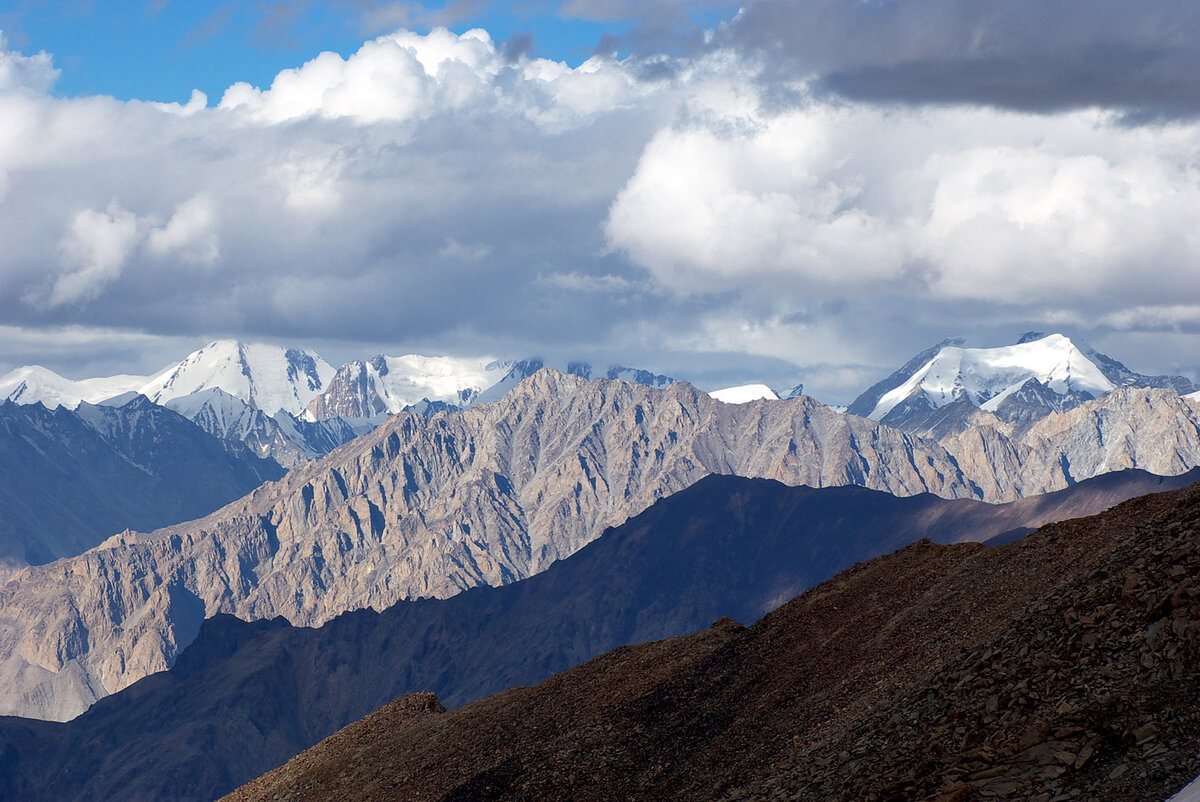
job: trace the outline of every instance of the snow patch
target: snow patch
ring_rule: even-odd
[[[716,390],[708,393],[713,398],[726,404],[741,404],[759,400],[779,400],[779,396],[769,387],[764,384],[749,384]]]

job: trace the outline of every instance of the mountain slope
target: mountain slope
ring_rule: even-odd
[[[1200,718],[1193,704],[1200,687],[1200,607],[1191,603],[1200,557],[1200,487],[1131,501],[1103,515],[1047,527],[1022,542],[994,549],[970,544],[946,547],[924,541],[846,571],[746,628],[724,618],[697,635],[619,649],[531,688],[516,688],[447,713],[429,696],[400,699],[226,798],[238,802],[277,799],[515,800],[918,799],[1164,799],[1200,772]]]
[[[349,419],[337,417],[314,421],[298,418],[281,409],[272,416],[216,387],[166,401],[165,406],[181,414],[224,443],[236,454],[246,449],[261,458],[271,458],[287,469],[325,455],[337,447],[372,430],[382,421],[382,417]]]
[[[138,391],[157,403],[164,403],[170,400],[212,388],[218,388],[249,403],[254,407],[270,414],[282,409],[296,415],[301,414],[308,403],[319,394],[334,374],[334,369],[317,355],[307,351],[262,344],[248,344],[235,341],[215,341],[192,353],[177,365],[168,368],[148,380]]]
[[[40,366],[22,366],[0,377],[0,401],[11,401],[18,404],[29,404],[40,403],[51,409],[63,406],[74,409],[80,402],[97,403],[131,391],[136,391],[143,387],[149,376],[125,375],[79,380],[71,380]]]
[[[208,799],[275,767],[320,739],[399,695],[428,689],[452,707],[516,685],[532,684],[617,646],[698,631],[724,613],[749,621],[841,569],[926,535],[944,542],[984,538],[1078,511],[1092,512],[1135,492],[1179,486],[1182,481],[1129,472],[1083,483],[1067,491],[1001,506],[924,496],[900,498],[861,488],[790,488],[771,481],[712,475],[666,499],[533,578],[500,588],[479,588],[447,599],[401,602],[385,611],[346,613],[316,630],[290,628],[281,621],[248,623],[224,615],[208,621],[171,670],[142,680],[66,724],[50,726],[0,718],[0,753],[8,754],[0,796],[15,795],[21,782],[25,798],[141,798]]]
[[[1060,489],[1098,472],[1136,466],[1170,476],[1200,464],[1200,410],[1168,390],[1123,390],[1038,424],[1049,439],[1015,442],[992,430],[955,444],[954,457],[941,446],[855,416],[842,415],[805,397],[728,406],[683,383],[657,389],[542,370],[496,403],[427,418],[408,412],[206,519],[148,534],[126,534],[81,557],[27,571],[0,588],[0,707],[4,712],[71,717],[89,702],[169,665],[194,635],[198,609],[206,617],[225,611],[250,620],[282,615],[294,624],[315,625],[357,607],[385,608],[399,599],[450,595],[481,584],[500,585],[534,574],[662,498],[711,473],[769,478],[813,486],[858,484],[902,495],[922,493],[1000,501]]]
[[[940,441],[966,475],[979,487],[986,499],[1006,500],[1067,486],[1082,479],[1125,468],[1138,468],[1160,475],[1177,475],[1200,465],[1200,407],[1178,396],[1173,390],[1120,387],[1101,398],[1059,414],[1051,414],[1022,429],[978,425]]]
[[[307,405],[306,415],[311,421],[331,417],[364,418],[386,413],[397,413],[424,401],[437,402],[463,407],[470,405],[480,393],[500,381],[510,368],[512,364],[487,358],[469,359],[407,355],[396,357],[378,355],[365,362],[353,361],[340,367],[323,392]]]
[[[369,606],[380,610],[403,598],[446,596],[480,584],[501,585],[537,572],[662,498],[711,473],[756,476],[815,486],[861,484],[903,495],[934,491],[939,495],[969,497],[975,492],[943,449],[863,419],[840,415],[804,397],[789,401],[726,406],[685,383],[658,389],[616,381],[592,381],[544,369],[496,403],[428,418],[405,412],[318,462],[304,465],[209,518],[149,535],[125,534],[78,558],[27,571],[0,588],[0,710],[24,715],[69,717],[85,709],[74,701],[108,694],[151,672],[166,668],[192,636],[193,610],[233,613],[248,619],[284,616],[295,624],[318,625],[342,611]]]
[[[114,533],[130,528],[151,529],[203,515],[282,475],[279,465],[252,457],[239,459],[227,453],[217,441],[180,416],[139,397],[120,407],[81,405],[74,411],[62,408],[51,411],[40,405],[0,404],[0,536],[0,562],[38,564],[82,553]]]

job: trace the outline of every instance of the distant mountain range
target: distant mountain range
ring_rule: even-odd
[[[373,357],[366,361],[352,361],[335,370],[312,351],[226,340],[215,341],[151,376],[124,375],[78,380],[67,379],[41,366],[20,367],[0,378],[0,399],[16,403],[75,408],[79,403],[125,402],[139,393],[180,413],[239,452],[244,447],[261,458],[272,458],[287,469],[322,455],[377,426],[388,415],[411,410],[426,415],[458,410],[497,399],[548,363],[538,359],[514,361],[409,355]],[[661,387],[675,381],[670,377],[624,366],[610,366],[602,377]],[[585,362],[552,363],[563,372],[591,379],[594,368]]]
[[[899,498],[863,488],[793,488],[768,480],[713,475],[666,499],[535,577],[500,588],[479,588],[446,599],[400,602],[382,613],[363,611],[341,615],[318,629],[291,628],[279,620],[248,623],[226,615],[209,620],[170,671],[143,679],[63,726],[0,718],[0,752],[4,757],[0,797],[96,799],[210,799],[280,764],[320,739],[402,694],[433,690],[451,708],[513,686],[530,685],[615,647],[697,632],[725,614],[748,623],[842,569],[926,536],[947,543],[1025,532],[1045,522],[1096,512],[1133,495],[1185,486],[1200,475],[1164,478],[1129,470],[1090,480],[1064,491],[1004,505],[922,496]]]

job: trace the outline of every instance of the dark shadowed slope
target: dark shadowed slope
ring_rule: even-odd
[[[617,646],[696,631],[726,613],[747,622],[843,568],[926,535],[944,541],[984,537],[1046,520],[1046,514],[1106,503],[1117,479],[1109,479],[1093,493],[1091,481],[1049,497],[996,506],[924,496],[899,498],[861,488],[790,488],[772,481],[712,476],[667,499],[536,577],[499,589],[479,588],[448,599],[401,603],[382,613],[362,611],[341,616],[319,629],[294,629],[282,621],[246,623],[225,615],[208,621],[171,671],[142,680],[64,726],[0,718],[0,791],[32,798],[208,798],[262,773],[398,695],[431,689],[452,707],[514,685],[532,683]],[[1128,493],[1174,481],[1130,471],[1120,476]]]
[[[78,410],[47,409],[40,404],[21,406],[9,401],[0,405],[0,560],[16,564],[39,564],[81,553],[124,529],[152,529],[200,517],[252,491],[263,482],[280,478],[284,472],[275,462],[244,454],[240,457],[229,454],[220,442],[181,416],[139,396],[121,407],[82,404]]]
[[[640,799],[964,800],[1011,799],[1164,800],[1200,771],[1200,715],[1195,705],[1200,683],[1200,486],[1132,500],[1102,515],[1046,527],[1020,542],[997,548],[918,542],[892,555],[855,566],[745,629],[727,619],[696,635],[616,650],[531,688],[516,688],[444,714],[428,696],[398,700],[232,795],[230,800],[399,799],[413,800]]]

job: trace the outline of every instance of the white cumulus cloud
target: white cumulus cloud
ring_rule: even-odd
[[[64,272],[55,278],[48,294],[41,303],[48,307],[55,307],[92,300],[119,276],[136,243],[138,224],[136,216],[121,207],[114,199],[104,211],[87,209],[79,212],[72,219],[68,233],[60,242]]]
[[[1182,124],[1157,128],[1130,128],[1093,111],[1048,116],[962,108],[900,110],[815,102],[803,108],[757,119],[736,134],[712,120],[673,126],[660,132],[646,148],[636,171],[614,202],[606,225],[609,242],[679,293],[720,292],[761,283],[794,287],[795,291],[866,292],[879,283],[904,288],[916,298],[965,298],[1032,304],[1051,297],[1103,303],[1157,302],[1176,294],[1200,298],[1200,239],[1188,222],[1200,213],[1200,126]]]

